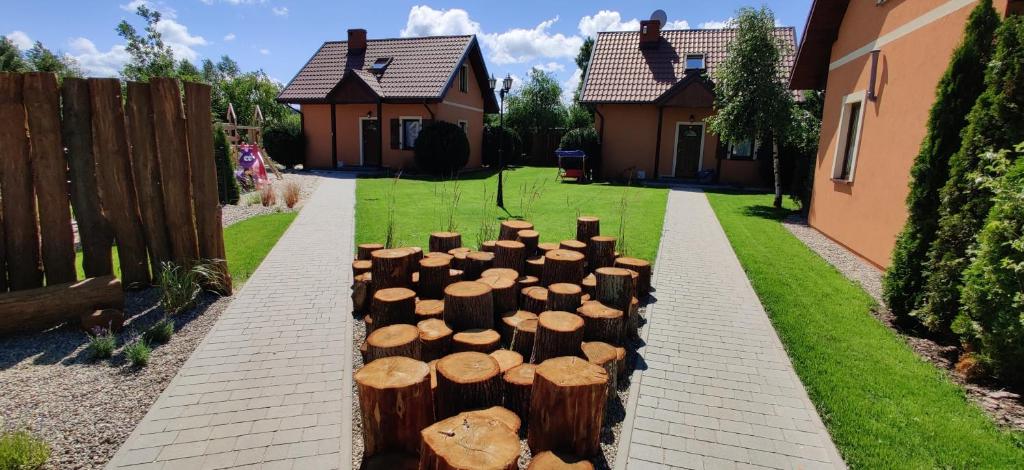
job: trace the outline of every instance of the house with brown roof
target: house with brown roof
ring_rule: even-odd
[[[661,22],[642,21],[639,31],[598,33],[579,101],[594,106],[596,127],[601,139],[601,174],[607,178],[667,178],[696,179],[700,176],[712,175],[721,183],[748,186],[766,186],[754,141],[725,143],[708,130],[706,120],[714,114],[714,84],[710,77],[726,57],[728,43],[735,35],[735,29],[660,30]],[[788,44],[795,45],[795,30],[791,27],[778,27],[774,33]],[[784,57],[784,67],[787,72],[792,65],[793,56]]]
[[[926,124],[939,81],[947,67],[954,50],[961,41],[967,20],[978,0],[894,0],[878,1],[814,0],[792,73],[790,88],[825,90],[825,101],[808,224],[880,268],[889,266],[891,251],[907,217],[905,202],[909,190],[910,170],[926,132]],[[1002,15],[1023,10],[1024,0],[996,0],[992,3]]]
[[[498,104],[488,84],[488,75],[479,43],[474,35],[383,39],[368,40],[366,30],[350,29],[346,41],[326,41],[277,97],[278,102],[299,105],[306,142],[305,168],[371,167],[406,168],[413,166],[413,149],[420,130],[426,122],[441,120],[455,123],[466,131],[470,145],[469,167],[478,167],[482,163],[484,114],[498,112]]]

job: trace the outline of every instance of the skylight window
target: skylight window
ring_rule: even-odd
[[[702,54],[688,54],[686,57],[686,70],[701,70],[705,69],[705,56]]]
[[[391,62],[392,58],[388,57],[378,58],[370,67],[370,71],[377,74],[382,73]]]

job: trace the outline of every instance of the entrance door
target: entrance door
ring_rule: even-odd
[[[702,147],[703,147],[703,124],[695,124],[679,123],[677,131],[675,173],[674,176],[678,178],[696,178],[699,170]]]
[[[374,119],[364,119],[360,120],[361,148],[361,160],[363,166],[381,166],[380,149],[380,138],[378,120]]]

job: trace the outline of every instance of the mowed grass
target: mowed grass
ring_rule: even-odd
[[[1000,430],[985,414],[965,397],[965,391],[947,379],[946,374],[918,357],[904,342],[869,313],[875,302],[867,294],[790,234],[778,221],[790,212],[772,209],[769,195],[711,193],[707,195],[730,241],[781,338],[798,373],[845,460],[852,468],[1024,468],[1023,434]]]
[[[281,212],[253,217],[234,224],[224,230],[224,237],[226,256],[235,291],[249,278],[298,214],[294,212]],[[121,273],[116,245],[112,251],[115,276],[121,277]],[[80,280],[85,277],[82,265],[82,254],[80,250],[76,255],[76,266]]]
[[[602,235],[619,236],[620,208],[625,207],[625,254],[651,260],[656,256],[661,232],[667,194],[665,189],[618,186],[606,184],[579,184],[558,182],[556,169],[525,167],[505,172],[504,193],[506,212],[495,207],[497,175],[489,173],[466,176],[456,182],[418,179],[368,178],[357,180],[356,243],[383,243],[388,222],[388,193],[395,187],[395,229],[397,246],[406,245],[427,247],[430,232],[446,230],[446,215],[454,194],[459,195],[455,212],[456,230],[462,234],[463,245],[478,248],[480,240],[478,235],[483,219],[493,220],[495,228],[503,220],[525,216],[540,233],[541,242],[557,242],[575,238],[577,214],[599,216]],[[530,200],[533,194],[537,195],[531,205]]]

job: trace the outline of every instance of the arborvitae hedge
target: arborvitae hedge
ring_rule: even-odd
[[[448,176],[454,175],[468,164],[470,151],[469,142],[465,131],[455,124],[444,121],[434,121],[425,125],[417,137],[414,150],[414,159],[417,167],[421,170],[439,175]]]
[[[239,200],[239,188],[234,173],[234,169],[231,161],[232,157],[226,134],[218,125],[215,130],[214,139],[214,151],[215,163],[218,180],[218,193],[221,204],[237,204]]]
[[[950,331],[950,324],[960,309],[960,290],[963,284],[963,274],[970,261],[970,252],[992,206],[992,191],[981,183],[987,169],[981,163],[986,152],[1008,148],[1024,140],[1024,18],[1014,15],[1005,21],[996,32],[996,48],[986,74],[986,90],[979,98],[969,116],[961,148],[950,162],[950,177],[941,192],[940,221],[936,239],[929,252],[928,276],[923,306],[914,312],[932,332],[946,333]]]
[[[972,12],[966,26],[963,41],[955,51],[944,75],[938,84],[936,98],[929,115],[926,134],[911,171],[911,183],[906,202],[909,214],[906,223],[893,251],[891,264],[885,275],[883,284],[885,301],[896,316],[905,318],[919,305],[924,286],[924,272],[928,250],[934,240],[939,223],[940,190],[949,178],[949,160],[961,147],[961,133],[966,124],[968,114],[984,88],[985,65],[990,59],[993,35],[1001,21],[990,0],[980,1]]]

